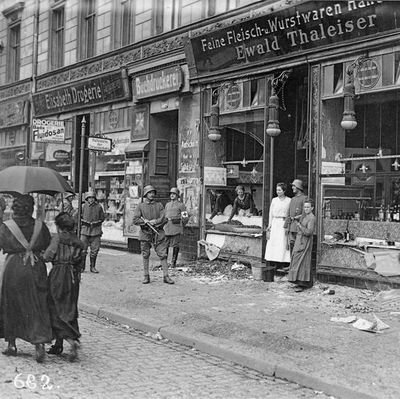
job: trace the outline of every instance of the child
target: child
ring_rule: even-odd
[[[63,338],[71,345],[70,360],[73,361],[77,358],[77,352],[79,348],[79,340],[80,334],[78,324],[78,310],[77,305],[79,293],[79,289],[80,275],[82,267],[82,262],[85,256],[85,244],[74,234],[75,221],[69,214],[62,212],[55,219],[58,233],[52,240],[50,245],[45,252],[43,257],[46,262],[52,262],[53,266],[49,274],[48,280],[49,300],[49,307],[51,323],[56,342],[48,351],[49,354],[61,354],[63,350]]]
[[[306,198],[303,205],[303,213],[299,218],[295,217],[295,221],[297,228],[297,233],[292,255],[291,260],[288,277],[288,281],[296,284],[295,291],[300,292],[312,285],[311,260],[312,254],[313,238],[315,223],[315,217],[313,213],[314,205],[312,199]]]

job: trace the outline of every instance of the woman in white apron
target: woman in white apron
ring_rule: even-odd
[[[276,190],[277,196],[272,199],[269,212],[268,226],[267,233],[267,237],[269,236],[266,247],[265,258],[271,265],[280,266],[275,263],[290,263],[290,254],[286,232],[284,228],[284,224],[289,212],[290,198],[286,196],[287,185],[284,183],[277,183]]]

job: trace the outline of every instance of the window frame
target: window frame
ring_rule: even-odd
[[[65,60],[64,54],[65,52],[65,23],[66,19],[65,14],[65,0],[56,1],[50,11],[49,23],[50,21],[49,34],[49,69],[52,70],[60,68],[64,66]],[[59,15],[62,11],[62,24],[58,25],[60,20]]]
[[[7,50],[8,54],[7,59],[7,79],[14,82],[20,80],[21,54],[21,19],[17,18],[8,24],[8,46]],[[13,38],[17,38],[14,44]],[[16,31],[18,33],[15,35]]]
[[[78,47],[79,59],[84,60],[92,57],[96,55],[96,48],[97,40],[96,42],[97,24],[97,0],[81,0],[82,5],[80,9],[79,25],[79,29],[80,35],[77,36],[81,38],[80,42],[77,37]],[[91,24],[89,27],[89,21],[90,20]],[[89,31],[90,26],[91,28]]]

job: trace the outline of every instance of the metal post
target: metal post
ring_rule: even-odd
[[[271,202],[274,194],[274,188],[273,184],[274,180],[274,137],[271,136],[270,145],[270,170],[269,177],[270,175],[269,190],[269,196]]]
[[[80,154],[79,177],[79,187],[78,210],[78,219],[77,234],[80,238],[81,226],[82,203],[83,176],[83,170],[85,143],[85,134],[86,120],[84,116],[83,117],[81,123],[81,141]]]

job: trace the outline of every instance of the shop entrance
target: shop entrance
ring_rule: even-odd
[[[178,141],[178,111],[171,111],[150,114],[150,133],[152,144],[151,150],[153,153],[153,164],[150,168],[150,183],[156,187],[158,199],[164,203],[169,200],[169,189],[177,184]]]
[[[307,67],[294,68],[290,74],[288,79],[282,88],[279,88],[280,107],[279,114],[281,133],[274,141],[274,165],[273,180],[274,188],[278,182],[284,182],[288,184],[295,178],[302,179],[306,187],[308,182],[308,139],[309,130],[308,123],[309,119],[308,102],[308,71]]]

